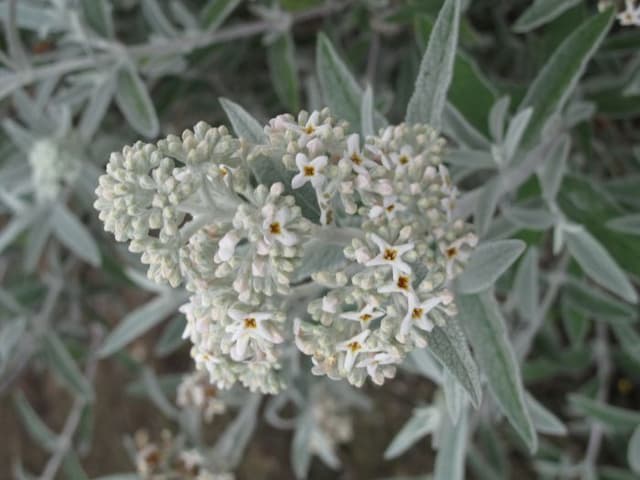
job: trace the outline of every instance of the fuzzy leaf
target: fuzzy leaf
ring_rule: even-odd
[[[627,457],[629,465],[635,473],[640,475],[640,423],[635,429],[630,439],[627,449]]]
[[[78,367],[75,361],[59,337],[53,332],[49,332],[44,338],[44,343],[45,351],[51,362],[51,366],[64,382],[78,395],[88,399],[93,398],[93,390],[91,385],[87,380]]]
[[[231,123],[234,131],[238,137],[243,138],[254,144],[263,143],[266,139],[263,129],[259,122],[240,105],[225,98],[219,98],[220,103]]]
[[[61,204],[57,204],[53,209],[52,214],[52,223],[53,231],[59,241],[76,255],[95,267],[99,267],[101,263],[101,257],[98,245],[87,228],[78,219],[74,214],[69,211],[65,205]]]
[[[406,121],[414,123],[427,123],[438,129],[442,126],[442,118],[446,102],[448,90],[452,79],[454,63],[458,41],[459,20],[460,12],[460,0],[446,0],[440,11],[429,40],[428,46],[422,59],[415,85],[415,89],[407,108]]]
[[[536,0],[528,9],[527,8],[516,21],[513,28],[517,33],[525,33],[537,28],[550,22],[567,10],[580,2],[580,0]]]
[[[468,432],[467,410],[464,408],[458,423],[452,422],[448,419],[443,419],[444,424],[441,428],[441,442],[436,459],[433,480],[464,480],[466,451]]]
[[[104,358],[116,352],[140,336],[163,320],[170,314],[174,312],[186,299],[186,295],[181,293],[179,294],[169,293],[155,298],[141,307],[133,311],[123,318],[117,327],[108,335],[98,353],[99,357]]]
[[[414,445],[414,444],[427,435],[435,431],[440,423],[441,417],[439,410],[434,407],[427,407],[425,408],[415,409],[411,417],[396,435],[384,453],[384,459],[389,460],[398,457]]]
[[[537,448],[537,436],[526,404],[523,385],[517,360],[508,338],[505,322],[492,292],[486,292],[478,295],[458,295],[457,300],[461,324],[471,342],[477,359],[488,381],[489,387],[501,409],[511,424],[525,442],[531,452],[535,452]]]
[[[117,74],[117,87],[115,95],[116,103],[126,119],[135,130],[142,135],[149,138],[157,136],[159,132],[159,122],[154,105],[147,90],[146,86],[137,73],[130,67],[122,67]]]
[[[434,355],[449,371],[460,383],[465,389],[469,395],[472,403],[476,408],[480,405],[482,393],[478,371],[468,346],[466,338],[459,324],[457,319],[451,317],[443,327],[435,326],[431,333],[429,340],[429,349]]]
[[[456,281],[457,291],[461,293],[478,293],[491,287],[495,282],[517,259],[521,255],[525,248],[525,243],[520,240],[511,239],[507,240],[500,240],[484,243],[477,247],[472,253],[464,270],[459,276]]]
[[[614,17],[613,9],[609,9],[588,19],[568,36],[555,51],[549,60],[531,84],[519,108],[523,110],[528,107],[534,107],[534,112],[523,139],[523,146],[528,147],[540,132],[548,119],[555,113],[560,112],[573,92],[589,61],[608,32]]]
[[[565,231],[565,235],[570,253],[587,275],[602,286],[619,295],[626,300],[633,303],[637,303],[638,299],[636,291],[624,272],[607,251],[586,229],[582,228],[576,230],[569,230]]]

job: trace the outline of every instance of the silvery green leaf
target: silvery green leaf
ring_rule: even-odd
[[[345,244],[330,243],[324,240],[311,240],[305,245],[302,258],[298,267],[293,274],[293,281],[298,282],[310,277],[311,274],[321,271],[331,271],[345,262],[344,251]]]
[[[47,8],[42,5],[35,5],[24,2],[16,2],[16,25],[22,29],[26,29],[42,34],[64,30],[66,27],[64,20],[59,16],[53,8]],[[0,18],[5,19],[8,17],[8,2],[4,2],[0,4]]]
[[[486,149],[490,148],[489,142],[484,135],[468,122],[460,112],[449,102],[445,106],[443,114],[442,125],[442,131],[454,139],[463,146],[470,149]]]
[[[448,91],[453,74],[453,69],[458,40],[460,8],[460,0],[446,0],[440,11],[430,36],[428,45],[421,62],[413,93],[407,108],[406,121],[413,123],[427,123],[437,129],[441,127]]]
[[[521,16],[516,21],[513,28],[515,32],[521,33],[525,33],[537,28],[550,22],[559,16],[567,10],[580,2],[580,0],[535,0],[533,4],[523,12]]]
[[[621,345],[624,352],[634,359],[636,362],[640,363],[640,336],[631,325],[614,325],[613,330],[618,341]]]
[[[236,103],[224,98],[220,98],[219,100],[232,125],[234,131],[238,137],[243,138],[254,144],[258,144],[264,142],[266,138],[263,128],[257,120],[242,107]]]
[[[65,456],[62,466],[62,471],[65,475],[65,479],[72,480],[89,480],[88,476],[81,464],[77,454],[74,450],[69,450]]]
[[[517,113],[510,122],[504,141],[503,148],[506,164],[511,163],[516,152],[520,145],[522,137],[528,125],[533,113],[533,108],[529,107]]]
[[[494,177],[494,178],[486,182],[481,189],[478,197],[474,215],[474,222],[477,232],[480,237],[483,237],[489,229],[497,207],[500,197],[502,193],[499,187],[500,182],[498,177]]]
[[[294,52],[295,46],[290,31],[277,36],[267,49],[267,55],[272,82],[272,84],[282,104],[286,106],[289,111],[294,112],[300,110],[300,100],[298,75]]]
[[[573,278],[569,277],[563,286],[564,299],[574,308],[582,313],[598,320],[604,321],[613,325],[628,325],[634,321],[637,317],[636,309],[601,290],[585,282],[579,281]]]
[[[256,427],[258,411],[261,401],[262,395],[252,393],[246,399],[246,401],[239,413],[233,421],[219,438],[214,447],[214,455],[224,467],[225,469],[234,470],[242,457],[244,451]]]
[[[569,104],[564,113],[564,120],[568,128],[573,128],[581,123],[592,119],[597,109],[596,105],[592,102],[576,100]]]
[[[112,14],[111,15],[112,7],[109,0],[82,0],[81,7],[87,22],[96,33],[104,37],[111,38],[114,36],[114,30]]]
[[[554,201],[560,189],[564,175],[566,171],[566,167],[571,145],[571,138],[567,135],[563,135],[561,139],[551,151],[542,166],[537,173],[538,177],[543,193],[544,198],[549,201]]]
[[[421,439],[427,435],[436,431],[441,423],[441,412],[435,407],[416,408],[411,417],[396,435],[384,453],[384,459],[389,460],[395,458],[401,455]]]
[[[463,293],[477,293],[486,290],[491,287],[500,276],[514,263],[524,250],[526,245],[523,241],[514,239],[509,239],[482,243],[473,251],[464,270],[458,277],[456,281],[456,287],[458,292]]]
[[[2,125],[4,129],[7,133],[15,145],[20,148],[20,150],[26,154],[30,152],[32,145],[35,143],[36,139],[33,134],[11,119],[7,118],[3,120]]]
[[[56,435],[41,419],[31,406],[24,394],[19,391],[14,395],[14,403],[27,432],[34,441],[41,447],[49,452],[53,452],[57,446],[57,439]]]
[[[316,63],[317,74],[325,101],[335,116],[348,121],[353,131],[361,131],[360,113],[362,101],[362,91],[349,69],[338,55],[326,34],[320,33],[317,40]]]
[[[467,167],[475,169],[496,169],[496,164],[491,153],[482,150],[460,149],[458,150],[452,150],[447,153],[444,160],[446,162],[456,166]]]
[[[640,424],[638,424],[635,429],[629,441],[627,449],[627,460],[631,468],[636,474],[640,474]]]
[[[14,92],[12,97],[15,110],[18,117],[25,124],[29,127],[31,132],[38,136],[47,134],[55,129],[55,125],[52,120],[48,116],[44,115],[43,109],[38,107],[31,97],[27,95],[23,89],[19,89]]]
[[[317,428],[314,432],[314,452],[322,461],[325,465],[334,470],[338,470],[341,466],[341,462],[335,451],[334,442],[325,432]]]
[[[184,342],[182,335],[185,329],[186,325],[185,319],[183,315],[177,315],[172,319],[164,329],[161,336],[154,347],[154,354],[161,357],[164,357],[176,351]]]
[[[455,426],[460,418],[460,415],[465,405],[465,396],[466,394],[459,382],[449,371],[445,369],[444,372],[442,385],[444,393],[447,409],[451,421]]]
[[[464,480],[465,476],[465,465],[468,430],[467,410],[463,409],[461,417],[457,423],[444,418],[441,433],[440,446],[437,454],[434,472],[433,480]]]
[[[520,105],[520,110],[530,107],[534,107],[534,112],[522,142],[524,147],[529,147],[534,139],[538,135],[549,118],[561,111],[567,101],[573,92],[589,61],[608,32],[614,17],[613,8],[589,18],[572,32],[557,48],[530,86]]]
[[[514,281],[512,293],[516,308],[523,317],[530,320],[535,318],[537,314],[539,302],[539,282],[538,253],[536,247],[530,247],[518,267]]]
[[[82,137],[87,140],[93,137],[104,117],[110,105],[116,90],[116,79],[112,74],[107,74],[98,81],[94,86],[90,100],[85,107],[79,122],[79,130]]]
[[[174,20],[186,30],[193,31],[199,30],[199,21],[188,7],[181,1],[175,0],[171,0],[169,7]]]
[[[631,214],[612,219],[607,222],[606,226],[612,230],[634,235],[640,235],[640,214]]]
[[[159,296],[125,316],[115,329],[108,335],[98,352],[98,356],[102,358],[106,357],[116,352],[134,340],[159,323],[176,310],[186,299],[186,294],[182,293],[169,293],[163,296]]]
[[[618,432],[630,432],[636,425],[640,424],[640,412],[607,404],[579,394],[571,394],[569,398],[570,405],[579,413],[602,423]]]
[[[468,393],[472,403],[477,408],[481,403],[482,393],[478,371],[468,346],[466,338],[456,318],[449,318],[443,327],[435,326],[431,333],[429,340],[429,349],[434,355],[450,372],[460,383]]]
[[[537,448],[537,436],[526,404],[523,386],[517,359],[508,338],[505,322],[492,292],[485,292],[478,295],[457,295],[460,322],[472,344],[477,359],[488,381],[489,387],[502,411],[516,431],[525,442],[531,452],[535,452]]]
[[[50,361],[50,365],[65,384],[77,395],[83,397],[88,400],[93,398],[94,394],[92,386],[87,380],[78,367],[75,361],[61,340],[55,332],[51,331],[46,334],[43,339],[45,352]]]
[[[510,97],[504,96],[494,103],[489,114],[489,130],[494,140],[499,143],[502,143],[504,135],[504,128],[511,101]]]
[[[543,434],[561,436],[566,436],[568,432],[566,426],[551,412],[539,402],[530,394],[526,391],[526,397],[527,403],[532,420],[535,427],[538,432]]]
[[[142,372],[142,381],[145,388],[145,393],[155,406],[166,416],[171,419],[176,419],[179,415],[178,411],[166,397],[156,375],[151,368],[145,367]]]
[[[565,234],[566,240],[569,251],[585,273],[602,286],[606,288],[632,303],[637,303],[638,299],[636,291],[624,272],[607,251],[587,230],[583,228],[577,229],[566,229]]]
[[[0,231],[0,253],[9,245],[26,229],[30,227],[32,223],[36,221],[40,217],[41,209],[37,207],[33,207],[16,215]]]
[[[543,207],[537,208],[529,208],[517,205],[503,208],[501,210],[504,217],[519,228],[533,230],[546,230],[552,226],[556,220],[556,216],[547,209]]]
[[[52,231],[51,218],[48,214],[48,210],[44,210],[33,223],[28,233],[27,242],[24,249],[23,264],[25,272],[30,273],[34,272],[40,259]]]
[[[314,427],[314,423],[311,408],[306,408],[302,414],[297,418],[291,449],[291,462],[296,478],[303,479],[307,477],[311,461],[311,437]]]
[[[5,322],[0,328],[0,374],[4,369],[5,363],[10,357],[11,353],[16,345],[17,345],[22,336],[25,331],[27,323],[25,317],[21,316],[13,320]]]
[[[159,128],[159,122],[155,108],[147,90],[146,86],[137,73],[131,66],[124,66],[117,72],[117,86],[115,96],[116,104],[130,125],[140,134],[148,138],[158,136]]]
[[[374,119],[373,91],[371,85],[367,85],[364,93],[362,99],[361,110],[361,114],[362,134],[364,137],[375,134]]]
[[[402,365],[413,373],[421,375],[426,378],[437,384],[443,384],[443,370],[428,349],[422,349],[418,348],[410,352],[408,356],[410,362]]]
[[[200,15],[202,21],[202,25],[207,28],[207,31],[211,33],[219,28],[233,11],[241,2],[241,0],[210,0],[203,9]]]
[[[51,224],[53,228],[53,232],[60,242],[70,250],[77,256],[95,267],[99,267],[101,263],[101,257],[99,249],[95,241],[88,230],[64,204],[57,203],[52,210],[52,219]]]
[[[141,0],[142,12],[145,18],[152,29],[154,31],[158,34],[168,37],[175,37],[178,33],[176,29],[167,18],[157,0]]]

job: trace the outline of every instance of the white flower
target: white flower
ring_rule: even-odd
[[[388,195],[383,197],[383,201],[382,205],[376,205],[371,208],[369,212],[369,218],[373,219],[379,217],[384,214],[386,214],[387,218],[393,218],[398,211],[402,211],[406,209],[403,205],[397,202],[397,197],[392,195]]]
[[[292,187],[296,189],[300,188],[309,181],[312,185],[316,190],[324,183],[325,177],[321,172],[326,166],[328,161],[328,157],[324,155],[317,157],[310,161],[306,155],[302,153],[298,153],[295,158],[296,164],[300,172],[292,178]]]
[[[337,345],[337,351],[346,353],[344,360],[343,368],[347,372],[351,371],[355,363],[357,357],[359,353],[363,352],[364,347],[364,343],[371,331],[367,329],[361,332],[357,335]]]
[[[635,0],[625,0],[626,8],[616,16],[618,20],[622,26],[640,26],[640,7],[635,7]]]
[[[391,245],[375,234],[370,235],[371,240],[376,244],[380,252],[376,257],[366,262],[365,266],[369,267],[374,266],[381,266],[385,265],[391,267],[395,278],[401,273],[407,275],[411,273],[411,267],[401,259],[402,255],[414,249],[414,243],[408,243],[400,245]]]
[[[392,370],[379,368],[385,366],[401,364],[402,359],[397,351],[381,351],[379,352],[373,352],[357,364],[357,368],[366,368],[367,372],[375,384],[382,385],[384,382],[384,378],[391,375],[386,375],[385,374],[384,370],[387,370],[392,375],[395,374],[395,368]]]
[[[422,330],[429,332],[433,329],[434,325],[432,321],[428,318],[428,314],[436,307],[441,304],[448,305],[452,300],[452,296],[448,292],[432,297],[421,303],[417,296],[413,293],[407,296],[407,312],[401,324],[399,333],[395,338],[403,344],[408,333],[414,325]]]
[[[405,171],[411,163],[414,157],[413,150],[410,146],[406,145],[401,148],[399,152],[393,152],[389,153],[390,165],[388,161],[384,162],[385,157],[383,157],[383,161],[388,169],[394,169],[398,172],[401,173]]]
[[[360,139],[359,134],[352,134],[347,139],[347,149],[343,157],[350,163],[353,170],[354,171],[365,178],[369,178],[369,172],[366,167],[373,168],[377,166],[376,163],[366,157],[360,147]]]
[[[227,314],[237,323],[227,326],[226,331],[232,334],[232,341],[233,345],[229,351],[233,360],[238,361],[244,360],[247,356],[247,348],[250,340],[254,340],[259,349],[265,341],[271,344],[279,343],[283,341],[282,337],[270,328],[264,323],[272,318],[272,313],[256,312],[248,313],[234,309],[230,309]]]
[[[455,269],[456,265],[465,263],[468,259],[470,257],[472,248],[476,246],[477,242],[477,238],[474,234],[470,233],[446,245],[441,245],[441,250],[445,257],[447,278],[452,279],[456,274]],[[467,248],[463,248],[466,244]]]
[[[378,292],[387,294],[392,293],[399,293],[403,295],[408,296],[413,293],[412,280],[409,275],[398,274],[400,275],[394,276],[392,283],[383,286],[378,289]]]
[[[267,204],[262,208],[263,222],[263,228],[264,242],[269,246],[277,241],[283,245],[289,247],[298,243],[298,236],[285,228],[292,217],[289,207],[285,207],[278,209],[272,204]]]
[[[343,313],[340,317],[350,320],[359,322],[363,328],[370,324],[374,320],[384,315],[384,311],[376,310],[375,306],[368,304],[367,303],[361,311]]]

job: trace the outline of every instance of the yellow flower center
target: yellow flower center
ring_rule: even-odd
[[[455,247],[451,247],[446,250],[446,254],[449,259],[451,259],[457,256],[458,252],[457,248]]]
[[[362,157],[356,152],[354,152],[351,156],[350,158],[353,163],[359,166],[360,165],[362,164]]]
[[[408,276],[407,276],[402,275],[398,277],[397,283],[397,287],[404,290],[409,290],[410,280]]]
[[[269,229],[271,234],[273,235],[277,235],[281,234],[281,227],[279,222],[274,222],[270,224]]]
[[[303,171],[304,175],[309,177],[315,175],[315,167],[308,165],[303,168]]]
[[[257,323],[255,318],[251,317],[248,317],[244,319],[244,327],[247,329],[253,329],[257,328]]]
[[[383,255],[383,259],[387,261],[394,261],[397,257],[397,250],[390,248],[388,248],[384,250]]]
[[[405,165],[410,162],[408,156],[404,155],[401,155],[398,160],[401,165]]]
[[[313,134],[315,132],[315,128],[313,125],[309,125],[304,128],[304,132],[309,135]]]
[[[366,322],[370,321],[372,319],[372,315],[366,313],[362,313],[364,314],[361,314],[359,318],[360,318],[361,321]]]
[[[422,318],[424,312],[423,308],[417,307],[412,310],[412,318],[415,320]]]
[[[347,348],[353,353],[355,353],[359,351],[362,347],[360,343],[356,341],[355,341],[348,343]]]

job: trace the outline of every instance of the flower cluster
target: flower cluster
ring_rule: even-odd
[[[457,312],[449,286],[464,264],[477,241],[468,224],[452,217],[457,193],[440,158],[445,142],[430,126],[405,124],[383,128],[378,135],[363,138],[326,111],[277,116],[264,128],[264,140],[256,145],[230,135],[224,127],[212,128],[202,122],[181,137],[171,136],[155,145],[138,143],[112,155],[106,174],[100,180],[95,204],[107,230],[142,254],[142,262],[149,264],[149,278],[176,286],[183,283],[193,296],[181,310],[187,317],[186,335],[193,343],[192,354],[198,370],[206,371],[217,388],[229,388],[238,381],[252,390],[273,393],[285,386],[282,373],[292,356],[292,345],[311,357],[314,373],[347,380],[358,387],[368,377],[379,384],[394,376],[396,367],[410,350],[426,346],[430,331]]]
[[[218,391],[214,386],[210,384],[206,373],[198,371],[184,377],[177,390],[176,404],[183,409],[190,409],[199,413],[206,422],[211,422],[214,416],[225,413],[227,409],[226,403],[221,399]]]
[[[230,473],[215,473],[207,467],[205,459],[201,453],[196,450],[185,450],[180,440],[167,431],[163,431],[160,443],[152,442],[145,431],[138,431],[133,439],[136,450],[135,462],[138,475],[142,480],[157,480],[180,479],[203,480],[234,480],[235,476]]]
[[[80,173],[81,167],[81,154],[75,146],[77,142],[50,138],[38,139],[32,146],[28,158],[32,173],[32,180],[38,201],[44,203],[55,200],[64,186],[73,184]]]

